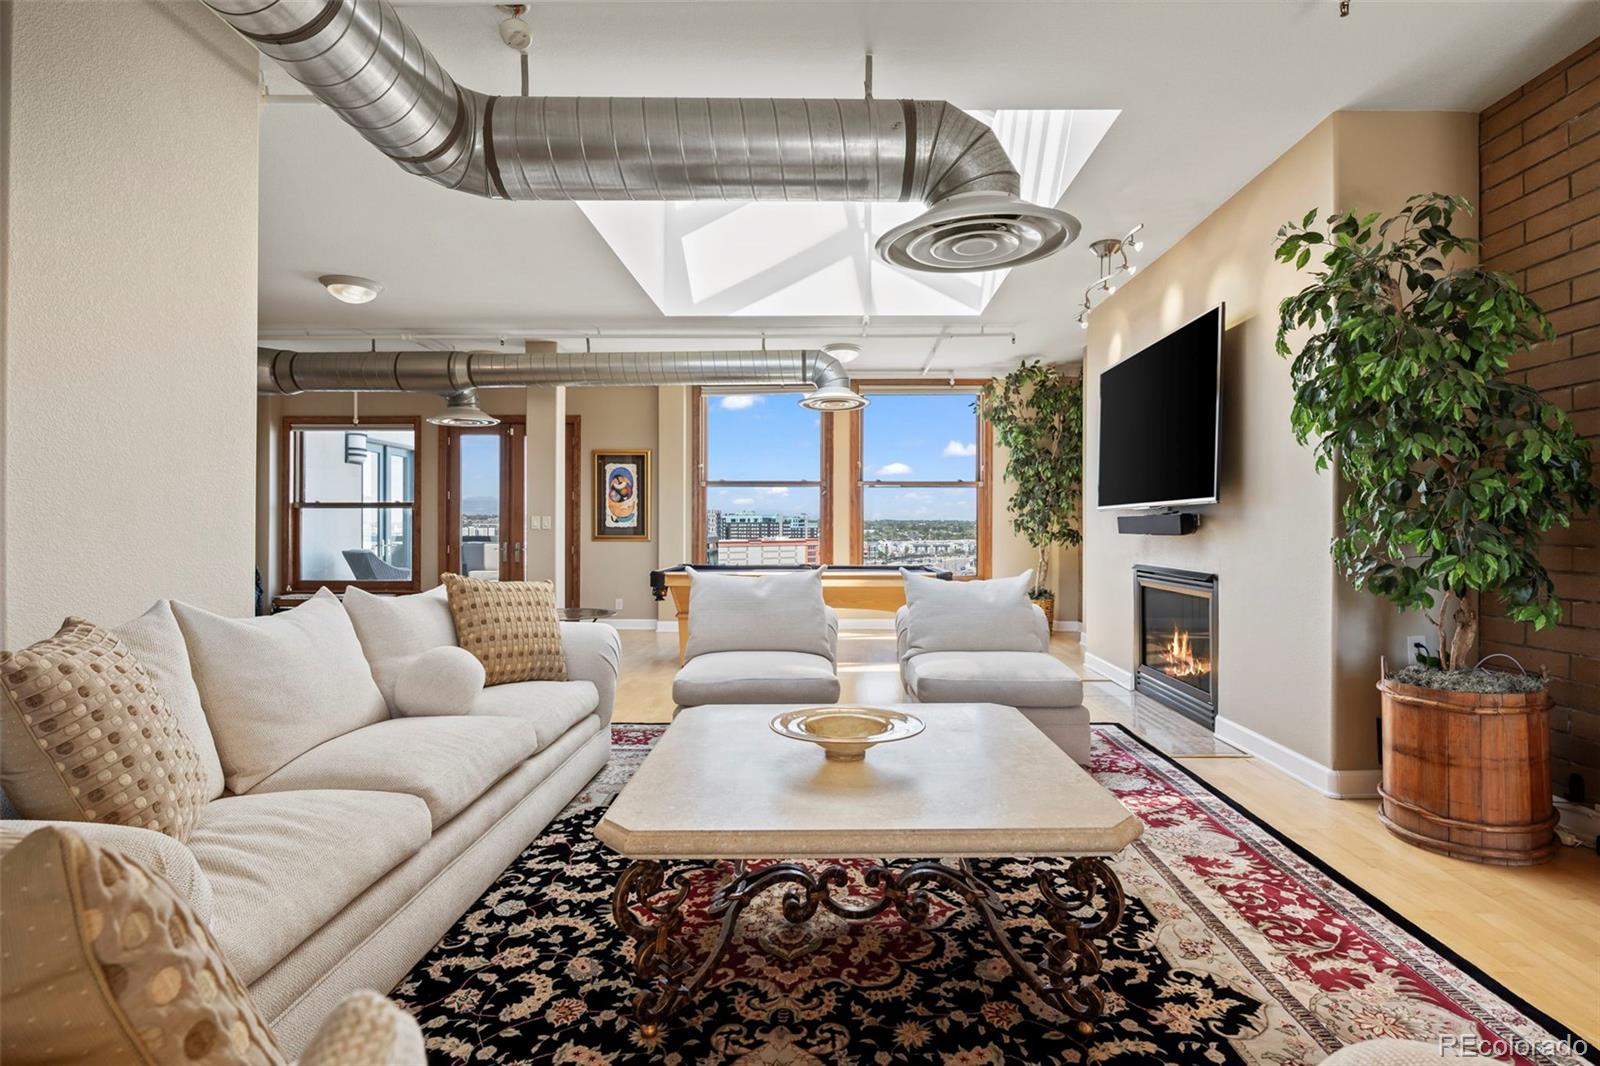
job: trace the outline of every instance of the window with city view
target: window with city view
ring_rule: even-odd
[[[822,493],[822,418],[818,413],[799,406],[797,393],[707,392],[702,395],[702,441],[701,490],[704,495],[703,540],[698,553],[706,564],[737,565],[782,565],[813,564],[824,561]]]
[[[872,392],[869,406],[863,409],[858,473],[862,562],[872,565],[934,565],[968,577],[979,574],[982,464],[980,422],[973,408],[974,392],[942,390],[938,392]]]
[[[290,588],[360,584],[375,587],[414,587],[416,428],[396,425],[291,425],[287,427],[290,456],[287,484],[289,569]]]

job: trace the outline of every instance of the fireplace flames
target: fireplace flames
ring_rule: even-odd
[[[1195,656],[1192,646],[1189,631],[1175,628],[1163,650],[1165,659],[1162,670],[1172,676],[1181,678],[1188,677],[1204,677],[1209,675],[1211,669],[1209,660]]]

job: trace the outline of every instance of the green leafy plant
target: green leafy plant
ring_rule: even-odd
[[[1005,475],[1018,486],[1008,506],[1014,530],[1038,551],[1033,598],[1051,598],[1049,547],[1056,543],[1075,545],[1082,540],[1077,518],[1083,475],[1082,441],[1083,395],[1082,380],[1038,361],[1025,362],[1004,378],[986,383],[973,406],[992,425],[997,438],[1010,452]]]
[[[1279,229],[1276,259],[1302,268],[1320,254],[1312,284],[1281,302],[1277,351],[1293,358],[1293,431],[1302,444],[1314,439],[1317,468],[1335,467],[1350,488],[1342,506],[1343,529],[1332,541],[1332,556],[1349,582],[1406,608],[1427,611],[1438,632],[1441,668],[1470,667],[1478,633],[1474,593],[1498,593],[1510,617],[1544,629],[1561,617],[1552,581],[1537,556],[1541,534],[1596,505],[1589,449],[1559,407],[1506,376],[1512,354],[1555,335],[1547,318],[1507,274],[1460,262],[1478,243],[1453,231],[1456,215],[1472,211],[1463,198],[1427,193],[1411,198],[1394,217],[1332,213],[1318,226],[1316,209]],[[1309,330],[1294,354],[1289,338]]]

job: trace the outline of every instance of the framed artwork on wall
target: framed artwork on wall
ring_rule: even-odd
[[[648,540],[650,536],[651,451],[647,449],[615,450],[595,449],[592,453],[593,481],[593,503],[591,539],[598,541],[631,540]]]

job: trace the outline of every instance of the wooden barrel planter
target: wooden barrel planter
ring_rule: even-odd
[[[1460,859],[1499,865],[1528,865],[1550,860],[1557,848],[1549,764],[1548,721],[1551,699],[1548,693],[1471,693],[1421,688],[1384,679],[1377,686],[1382,695],[1382,772],[1380,820],[1392,833],[1411,844]]]

